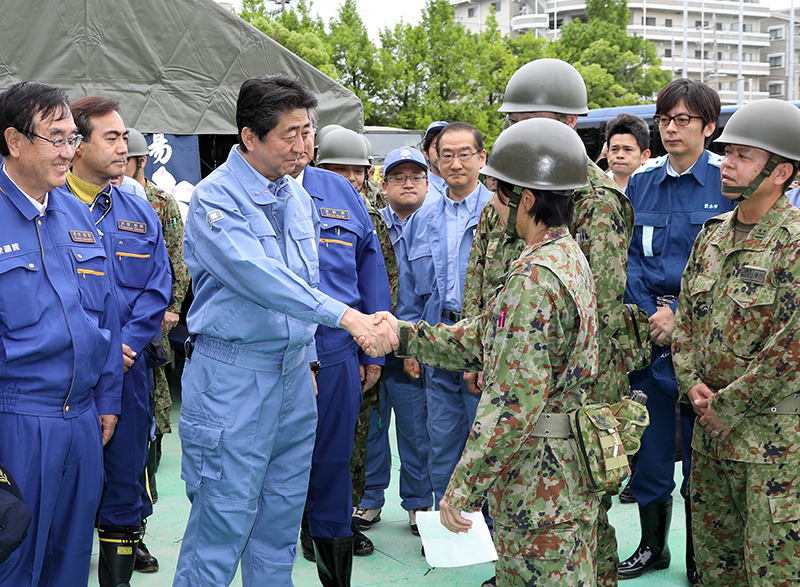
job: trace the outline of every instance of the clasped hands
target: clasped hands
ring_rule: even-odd
[[[377,312],[373,315],[366,315],[349,307],[340,321],[341,327],[348,331],[366,354],[373,358],[383,356],[399,348],[399,340],[397,332],[397,319],[389,312]]]
[[[712,437],[722,440],[726,439],[733,429],[723,424],[713,412],[709,404],[710,399],[714,396],[714,391],[705,384],[701,383],[692,387],[687,393],[694,411],[699,417],[696,423],[704,428]]]

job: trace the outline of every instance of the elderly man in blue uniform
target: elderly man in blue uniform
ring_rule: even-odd
[[[413,534],[418,535],[416,511],[430,509],[433,503],[431,482],[428,470],[429,447],[426,400],[418,365],[411,359],[407,360],[412,372],[404,371],[405,360],[396,358],[392,353],[386,357],[386,368],[380,399],[382,422],[378,425],[378,410],[372,410],[367,447],[366,489],[360,505],[353,512],[353,522],[359,529],[368,529],[374,523],[379,521],[391,475],[391,453],[389,445],[389,428],[394,410],[400,467],[399,488],[402,508],[409,513],[409,524]],[[426,174],[428,168],[423,154],[413,148],[403,147],[390,152],[386,157],[383,170],[384,176],[382,187],[389,204],[380,211],[386,222],[393,245],[397,241],[412,215],[423,205],[428,185]]]
[[[313,132],[308,110],[316,108],[318,100],[299,80],[280,75],[246,79],[237,100],[238,145],[233,148],[226,162],[195,187],[186,224],[184,255],[192,276],[195,298],[188,316],[190,339],[182,382],[183,397],[179,430],[183,451],[182,477],[192,504],[173,586],[229,586],[241,558],[243,585],[292,585],[291,574],[308,484],[317,418],[312,369],[318,359],[314,342],[317,325],[342,328],[355,337],[361,333],[378,342],[379,335],[392,336],[369,317],[318,291],[320,220],[310,196],[290,174],[305,153],[307,137]]]
[[[122,363],[118,314],[109,279],[110,266],[89,210],[65,191],[57,189],[65,183],[68,165],[80,140],[65,93],[51,85],[21,81],[0,94],[0,153],[5,158],[0,171],[0,452],[4,465],[13,473],[33,517],[25,541],[0,566],[0,584],[17,587],[80,585],[88,584],[95,517],[103,486],[103,443],[111,440],[121,407]]]
[[[427,162],[428,187],[424,205],[432,204],[445,195],[447,187],[447,184],[439,167],[439,162],[437,150],[438,141],[438,137],[441,132],[448,124],[446,121],[434,121],[427,128],[421,144],[423,154]]]
[[[117,300],[122,336],[121,352],[125,370],[123,382],[122,409],[115,436],[104,449],[105,483],[98,513],[98,531],[100,542],[98,574],[101,587],[125,585],[130,581],[144,521],[152,512],[152,504],[146,489],[146,467],[150,432],[153,421],[152,399],[143,352],[150,341],[160,333],[160,325],[172,293],[170,263],[157,216],[148,202],[111,184],[110,180],[124,172],[127,161],[127,131],[114,100],[93,96],[74,102],[72,109],[76,124],[84,139],[76,150],[66,186],[73,194],[88,206],[98,228],[104,235],[102,243],[113,266],[113,291]]]
[[[679,78],[659,92],[655,117],[667,155],[637,170],[630,178],[626,191],[635,209],[635,228],[629,252],[628,273],[625,301],[634,303],[648,312],[652,343],[652,365],[630,375],[631,387],[646,392],[650,424],[643,436],[636,470],[629,486],[639,505],[642,539],[636,551],[619,565],[619,575],[622,579],[637,577],[650,570],[669,567],[670,555],[667,540],[671,518],[674,477],[676,425],[675,418],[678,390],[670,349],[681,276],[689,257],[694,240],[707,219],[731,210],[735,204],[721,194],[720,158],[705,149],[705,144],[714,132],[720,109],[720,99],[716,92],[705,84]],[[681,494],[685,497],[691,459],[690,445],[694,420],[692,406],[680,404],[683,475]],[[697,582],[691,538],[690,510],[687,506],[687,574],[691,583]]]
[[[414,321],[424,320],[432,324],[457,322],[461,317],[465,273],[474,233],[482,209],[492,195],[479,180],[479,171],[485,164],[486,156],[481,133],[469,124],[455,121],[439,132],[437,154],[442,175],[447,183],[446,195],[434,203],[423,207],[414,214],[395,245],[400,271],[398,302],[395,314],[399,319]],[[429,470],[436,505],[442,499],[451,475],[460,458],[475,416],[480,395],[469,391],[461,373],[446,371],[425,366],[423,373],[428,415],[427,426],[430,443]],[[419,364],[413,365],[406,365],[406,370],[420,370]]]
[[[351,528],[352,502],[351,458],[353,453],[355,428],[362,400],[362,380],[366,390],[379,380],[384,361],[367,356],[345,330],[321,325],[316,328],[315,341],[319,370],[316,374],[318,419],[307,498],[309,530],[313,541],[318,572],[323,585],[350,586],[354,540]],[[342,174],[311,166],[308,155],[313,145],[313,137],[308,137],[305,155],[291,174],[311,197],[321,222],[319,245],[319,290],[355,309],[370,314],[391,308],[391,297],[382,252],[364,201],[349,180]],[[320,154],[335,133],[352,133],[360,146],[364,143],[361,137],[349,129],[337,129],[320,141]]]

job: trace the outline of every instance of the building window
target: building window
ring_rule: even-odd
[[[742,61],[745,62],[752,62],[752,53],[743,53],[742,56]],[[732,54],[734,60],[738,59],[738,52]]]
[[[753,31],[753,25],[750,23],[745,23],[743,27],[743,32],[747,33]],[[739,30],[739,22],[735,22],[731,24],[731,31],[735,32]]]
[[[644,21],[643,25],[648,26],[654,26],[656,25],[656,21],[655,17],[647,17],[643,19]]]
[[[708,27],[708,21],[702,21],[698,20],[696,21],[695,22],[695,28],[699,28],[703,27],[704,28]]]
[[[492,3],[492,7],[493,7],[496,13],[499,13],[501,9],[501,4],[503,4],[499,1]]]
[[[771,41],[781,39],[783,39],[783,28],[781,27],[777,27],[779,28],[774,28],[769,30],[769,37]]]
[[[776,55],[772,56],[768,56],[770,57],[768,58],[770,67],[781,67],[782,65],[782,55]]]
[[[771,97],[781,95],[783,94],[783,83],[769,83],[768,86],[768,92]]]
[[[477,11],[477,7],[471,7],[469,8],[468,9],[468,18],[474,18],[476,15]]]
[[[664,24],[665,27],[671,27],[673,26],[673,22],[672,19],[665,19]]]
[[[707,50],[702,52],[702,54],[700,50],[695,50],[695,59],[708,59],[708,52]]]
[[[723,29],[723,23],[719,22],[717,22],[716,25],[716,30],[718,31],[722,31]]]
[[[672,56],[672,49],[665,49],[664,52],[664,57],[667,58],[671,58]]]

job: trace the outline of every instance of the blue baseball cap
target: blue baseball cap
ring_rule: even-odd
[[[422,145],[423,149],[427,152],[434,137],[440,133],[449,123],[445,121],[435,121],[430,124],[427,128],[425,134],[423,138]]]
[[[384,178],[394,167],[403,163],[410,162],[415,163],[420,166],[423,170],[427,172],[428,168],[424,157],[420,151],[412,147],[406,146],[393,150],[386,156],[383,169]]]

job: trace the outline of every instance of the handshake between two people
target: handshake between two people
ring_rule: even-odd
[[[364,314],[353,309],[349,308],[340,320],[340,326],[350,333],[365,353],[374,358],[383,356],[399,348],[399,340],[397,330],[398,320],[389,312],[383,311],[370,315]]]

